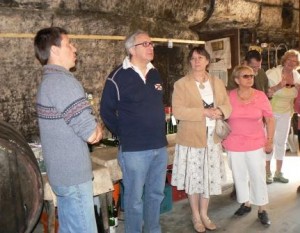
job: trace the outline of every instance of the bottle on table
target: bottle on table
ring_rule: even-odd
[[[112,202],[113,214],[115,222],[115,227],[118,227],[118,210],[115,204],[114,198]]]
[[[166,130],[166,134],[172,134],[177,132],[177,122],[173,114],[172,113],[172,108],[170,107],[165,107],[165,117],[166,115],[165,120]]]
[[[172,112],[171,114],[171,121],[172,129],[172,133],[177,133],[177,121],[174,116]]]
[[[113,208],[111,204],[108,208],[109,220],[109,233],[116,233],[115,218],[114,219]]]
[[[166,107],[165,108],[165,126],[166,134],[170,134],[172,133],[171,116],[171,108],[172,107],[168,106]]]
[[[118,147],[119,145],[119,140],[115,137],[113,138],[112,136],[111,138],[107,138],[103,139],[100,140],[100,144],[102,144],[106,146]]]

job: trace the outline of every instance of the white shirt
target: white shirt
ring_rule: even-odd
[[[213,103],[214,101],[212,88],[210,83],[208,79],[207,81],[202,83],[204,87],[205,88],[200,88],[200,84],[197,80],[196,83],[197,86],[203,101],[205,101],[208,105]],[[207,117],[206,118],[206,126],[215,126],[215,120],[211,119]]]
[[[135,70],[135,72],[137,72],[145,84],[146,82],[146,78],[138,67],[133,65],[130,60],[128,56],[127,55],[123,61],[123,69],[126,69],[131,68]],[[150,62],[149,62],[146,67],[146,75],[150,69],[154,68],[153,64]]]

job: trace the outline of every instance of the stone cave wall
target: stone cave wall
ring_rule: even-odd
[[[35,99],[37,88],[41,80],[41,66],[34,57],[33,38],[19,38],[15,37],[7,38],[2,35],[9,33],[26,33],[35,34],[39,29],[53,25],[66,28],[70,34],[81,35],[111,35],[124,36],[139,28],[148,31],[150,36],[160,38],[171,38],[195,40],[199,40],[199,35],[213,32],[217,33],[225,29],[250,29],[250,33],[254,39],[258,39],[262,42],[272,42],[279,43],[288,41],[290,47],[299,46],[299,0],[229,0],[215,1],[215,9],[208,21],[194,32],[189,27],[193,25],[198,25],[205,18],[212,0],[72,0],[5,0],[0,2],[0,120],[6,121],[11,124],[17,129],[30,141],[34,135],[39,135],[35,107]],[[86,92],[93,94],[95,105],[95,112],[99,118],[98,107],[105,80],[107,76],[123,59],[125,55],[123,41],[111,40],[72,39],[78,51],[78,63],[74,73],[76,77],[83,85]],[[164,101],[166,105],[170,105],[173,83],[185,73],[187,69],[186,56],[190,47],[186,44],[175,44],[172,49],[167,48],[167,43],[158,43],[155,49],[154,65],[159,69],[163,79],[165,92]],[[282,17],[283,4],[290,4],[287,9],[287,23]],[[241,40],[241,45],[233,45],[247,48],[253,42],[252,38],[250,42]]]
[[[130,11],[130,1],[81,1],[36,1],[6,1],[0,4],[0,33],[26,33],[35,34],[39,29],[53,25],[66,28],[70,34],[81,35],[119,35],[123,36],[139,28],[148,31],[151,37],[168,38],[197,39],[196,34],[191,32],[186,25],[179,23],[173,24],[174,16],[167,10],[172,20],[166,20],[161,17],[156,18],[150,17],[153,12],[150,7],[144,15],[140,9],[134,18],[130,15],[137,6]],[[39,134],[35,106],[35,99],[38,86],[41,80],[41,66],[34,56],[33,38],[8,38],[1,36],[0,41],[0,115],[0,119],[9,123],[17,129],[30,141]],[[125,53],[123,41],[110,40],[71,39],[78,51],[78,58],[75,76],[83,85],[86,92],[93,94],[95,113],[99,119],[99,102],[106,77],[124,59]],[[164,68],[167,63],[171,65],[160,72],[168,84],[170,69],[174,79],[178,79],[183,73],[182,58],[188,49],[186,46],[177,46],[177,49],[169,49],[167,54],[158,51],[158,57],[153,64]],[[161,44],[156,48],[161,48],[166,51],[167,45]],[[141,1],[139,5],[147,5],[147,1]],[[167,105],[170,98],[166,96],[165,101]],[[175,62],[173,58],[178,58]]]

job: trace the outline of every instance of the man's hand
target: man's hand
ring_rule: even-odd
[[[92,135],[88,138],[87,142],[90,144],[94,144],[98,142],[102,139],[102,129],[99,123],[98,122],[95,130]]]

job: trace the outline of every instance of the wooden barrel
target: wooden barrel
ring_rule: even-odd
[[[10,125],[4,121],[0,121],[0,211],[0,232],[11,233],[28,233],[32,231],[39,219],[43,205],[43,192],[42,177],[35,157],[31,149],[23,136]]]

